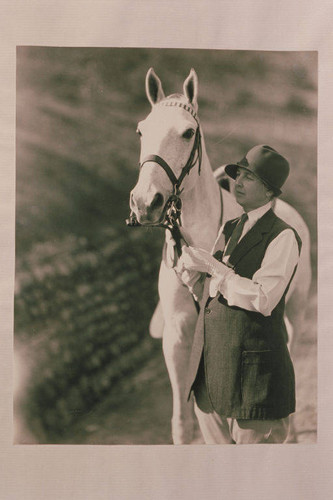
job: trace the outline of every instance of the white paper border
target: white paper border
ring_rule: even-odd
[[[332,294],[332,280],[330,256],[333,239],[332,230],[331,172],[333,51],[332,37],[333,11],[330,1],[222,1],[120,1],[30,0],[30,1],[1,1],[2,41],[0,52],[1,84],[0,142],[1,148],[0,182],[1,308],[1,323],[0,462],[0,498],[32,500],[45,499],[172,499],[221,498],[296,499],[329,498],[332,493],[332,417],[333,393],[331,379],[333,343],[330,298]],[[319,236],[319,348],[318,371],[319,378],[318,445],[307,445],[231,447],[206,446],[12,446],[12,360],[15,194],[15,45],[41,45],[62,46],[207,48],[265,50],[319,50],[319,140],[318,144]]]

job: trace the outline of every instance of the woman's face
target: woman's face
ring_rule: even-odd
[[[235,182],[235,196],[237,201],[243,208],[247,212],[255,209],[266,204],[270,199],[270,192],[263,182],[254,174],[250,172],[245,168],[239,167],[237,171]]]

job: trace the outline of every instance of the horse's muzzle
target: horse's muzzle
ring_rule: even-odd
[[[162,194],[158,192],[151,196],[139,197],[135,197],[135,193],[132,191],[130,198],[130,206],[131,210],[135,215],[138,222],[142,224],[155,224],[159,222],[163,214],[164,208],[164,198]]]
[[[132,210],[129,217],[129,218],[126,219],[125,222],[127,226],[132,227],[141,226],[141,225],[138,221],[134,212]]]

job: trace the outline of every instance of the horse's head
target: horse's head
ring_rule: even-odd
[[[200,134],[199,125],[196,117],[197,107],[197,76],[193,68],[183,85],[184,95],[176,94],[165,97],[160,80],[152,68],[148,72],[146,78],[146,93],[152,109],[149,115],[138,124],[137,131],[141,139],[140,172],[137,184],[132,191],[130,197],[130,207],[141,224],[155,224],[163,220],[167,202],[172,194],[180,192],[179,186],[189,191],[196,180],[194,175],[187,175],[195,164],[199,164],[200,148]]]

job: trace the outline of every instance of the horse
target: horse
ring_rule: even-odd
[[[155,337],[162,337],[162,347],[172,389],[173,412],[171,424],[173,444],[188,444],[194,441],[195,421],[192,399],[187,400],[185,389],[187,371],[198,310],[192,295],[180,279],[176,271],[177,257],[181,254],[180,238],[189,245],[212,251],[219,229],[226,221],[239,216],[242,211],[231,192],[221,188],[212,170],[206,150],[204,138],[198,116],[198,78],[193,68],[183,83],[183,94],[173,94],[165,96],[161,81],[152,68],[147,71],[145,85],[146,95],[152,109],[145,119],[138,123],[137,130],[141,143],[139,179],[130,194],[130,209],[137,223],[144,226],[166,226],[165,240],[159,274],[158,288],[160,300],[150,322],[150,334]],[[309,278],[309,248],[303,244],[304,263],[298,267],[298,278],[295,274],[289,300],[291,304],[289,322],[294,328],[301,324]],[[276,200],[275,211],[285,215],[284,219],[297,220],[302,229],[301,233],[307,233],[305,224],[294,209],[281,200]],[[175,219],[169,219],[170,204],[176,213]]]

